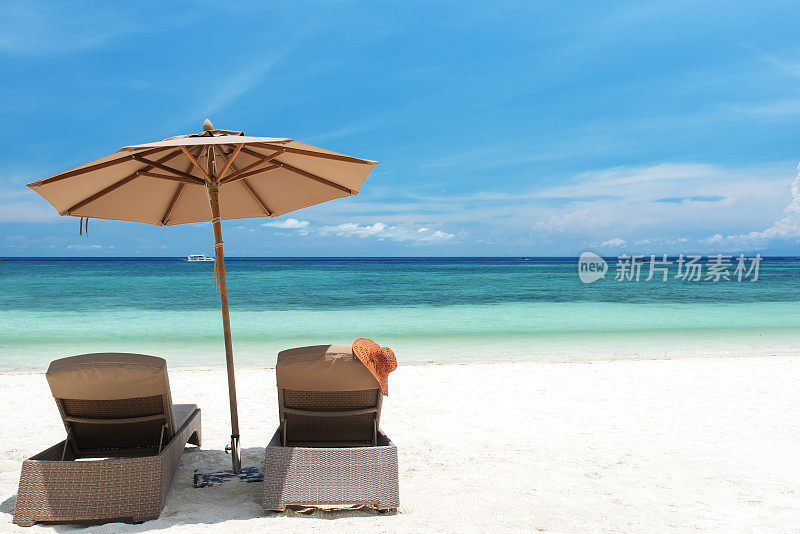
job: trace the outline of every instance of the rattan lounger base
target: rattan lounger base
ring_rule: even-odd
[[[163,509],[170,486],[187,442],[197,445],[201,445],[201,410],[196,409],[160,454],[122,458],[76,461],[68,452],[64,460],[65,442],[60,443],[24,461],[22,467],[18,494],[14,511],[13,522],[21,526],[31,526],[37,522],[77,522],[98,523],[115,521],[130,523],[138,523],[158,517]]]
[[[399,505],[398,476],[398,459],[396,447],[384,433],[378,432],[378,446],[332,447],[313,447],[281,446],[280,430],[276,432],[266,449],[262,505],[266,511],[282,512],[290,505],[338,505],[357,504],[374,506],[380,511],[395,510]]]

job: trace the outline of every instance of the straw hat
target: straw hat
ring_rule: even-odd
[[[359,338],[352,343],[353,352],[356,356],[367,368],[379,383],[383,395],[388,396],[388,374],[397,368],[397,363],[396,358],[392,350],[387,347],[381,347],[372,340],[365,338]]]

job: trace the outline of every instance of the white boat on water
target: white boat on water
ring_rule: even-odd
[[[209,262],[214,261],[214,258],[208,257],[202,254],[193,254],[184,259],[184,261],[193,262]]]

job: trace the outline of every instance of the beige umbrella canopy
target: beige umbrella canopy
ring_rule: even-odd
[[[231,338],[220,220],[256,217],[274,217],[329,200],[358,194],[360,187],[378,162],[348,156],[285,138],[251,137],[236,131],[216,130],[207,119],[202,133],[178,136],[156,142],[125,147],[112,154],[28,185],[53,205],[60,215],[139,222],[163,226],[206,221],[212,221],[215,238],[215,261],[221,301],[230,399],[232,433],[231,448],[234,472],[240,472],[239,435]]]

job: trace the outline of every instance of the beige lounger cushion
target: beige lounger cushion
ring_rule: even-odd
[[[147,355],[122,353],[93,353],[64,358],[51,362],[46,377],[55,398],[62,399],[99,400],[118,400],[157,396],[164,396],[166,406],[172,405],[165,359]],[[180,428],[173,413],[169,413],[168,425],[174,433]]]
[[[277,387],[283,389],[302,391],[353,391],[379,389],[379,384],[369,371],[353,354],[352,347],[347,345],[317,345],[284,350],[279,353],[276,366]]]

